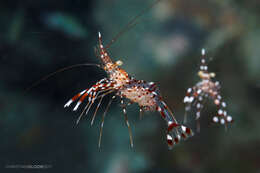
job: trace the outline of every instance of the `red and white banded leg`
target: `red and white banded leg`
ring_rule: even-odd
[[[161,115],[164,120],[166,120],[168,126],[167,129],[167,141],[169,149],[172,149],[174,145],[178,144],[181,139],[185,139],[193,135],[193,133],[191,129],[182,125],[179,124],[168,107],[163,101],[159,101],[157,105],[157,110]]]

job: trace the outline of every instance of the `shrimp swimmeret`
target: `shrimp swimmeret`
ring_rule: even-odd
[[[102,133],[104,122],[105,117],[109,107],[113,100],[116,96],[120,97],[120,102],[122,106],[126,124],[127,124],[129,132],[130,140],[131,147],[133,147],[133,142],[131,130],[128,120],[127,115],[126,108],[127,104],[124,104],[127,98],[130,102],[128,103],[137,103],[140,108],[140,114],[144,111],[158,111],[163,119],[167,122],[167,142],[170,149],[182,139],[185,139],[193,135],[193,133],[191,129],[182,125],[177,122],[170,109],[162,99],[159,89],[154,82],[148,82],[141,80],[137,80],[129,75],[125,70],[118,67],[122,65],[122,61],[117,61],[114,63],[109,56],[105,47],[103,46],[102,41],[101,35],[99,32],[99,53],[98,57],[101,59],[102,63],[101,67],[106,71],[108,77],[100,80],[94,85],[88,89],[86,89],[81,92],[77,94],[66,103],[63,107],[69,107],[74,101],[78,100],[73,110],[76,111],[82,102],[87,98],[88,98],[87,104],[77,120],[77,124],[81,118],[83,114],[87,114],[95,101],[99,99],[99,101],[96,108],[92,119],[91,124],[93,124],[94,119],[104,97],[109,94],[113,93],[114,94],[108,104],[103,114],[101,125],[100,135],[99,140],[99,148],[101,141]]]

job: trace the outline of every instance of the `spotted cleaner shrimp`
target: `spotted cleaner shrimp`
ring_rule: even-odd
[[[99,108],[101,106],[103,98],[108,95],[112,95],[103,113],[101,123],[98,145],[100,148],[105,117],[111,104],[115,98],[120,98],[120,103],[122,107],[125,122],[128,128],[131,148],[133,145],[133,139],[130,125],[128,120],[126,108],[128,104],[137,103],[140,108],[140,118],[144,111],[158,111],[167,124],[167,131],[166,135],[167,143],[170,149],[182,139],[186,139],[194,134],[191,129],[178,123],[170,109],[163,100],[158,87],[154,82],[147,82],[143,80],[138,80],[132,77],[124,70],[120,67],[123,63],[119,60],[114,63],[109,56],[107,51],[108,47],[118,39],[121,34],[137,24],[137,19],[161,0],[156,0],[156,1],[131,20],[104,48],[100,31],[98,34],[98,48],[95,49],[97,57],[101,60],[102,64],[78,64],[63,68],[48,75],[36,82],[27,89],[27,91],[39,84],[42,81],[56,74],[72,68],[84,66],[96,66],[104,70],[107,74],[107,78],[102,79],[97,82],[91,87],[80,92],[70,99],[64,106],[65,108],[70,106],[77,101],[72,111],[76,111],[85,100],[87,103],[76,122],[78,124],[83,115],[88,113],[95,101],[99,99],[91,121],[92,126]]]
[[[101,141],[102,131],[104,124],[104,119],[110,105],[112,101],[116,96],[120,97],[120,102],[122,106],[126,124],[129,131],[130,143],[133,148],[133,141],[131,129],[130,125],[128,121],[125,101],[126,99],[130,100],[130,103],[137,103],[140,108],[140,114],[144,111],[158,111],[163,119],[167,122],[167,142],[170,149],[182,139],[185,139],[193,135],[193,133],[191,129],[182,125],[178,123],[170,109],[162,99],[159,89],[154,82],[147,82],[143,80],[138,80],[130,76],[126,71],[119,67],[122,65],[122,61],[113,62],[107,52],[102,43],[102,38],[100,32],[98,33],[99,45],[98,43],[99,52],[99,57],[102,62],[101,66],[106,73],[108,77],[100,80],[94,85],[88,89],[86,89],[72,97],[63,107],[69,107],[74,101],[78,100],[76,104],[73,109],[73,111],[76,111],[83,101],[88,98],[87,104],[82,112],[78,118],[77,123],[79,122],[83,114],[87,114],[94,102],[98,99],[100,99],[97,106],[92,119],[91,123],[92,125],[96,115],[98,109],[101,104],[103,97],[111,93],[114,93],[105,110],[102,117],[101,127],[99,141],[99,147]]]
[[[213,81],[213,78],[215,78],[215,73],[211,72],[208,72],[208,67],[206,62],[205,49],[201,49],[201,56],[202,54],[201,61],[200,70],[198,73],[199,78],[200,76],[201,81],[199,81],[196,85],[191,88],[188,88],[187,91],[186,95],[184,98],[184,103],[186,104],[185,111],[186,111],[184,119],[184,123],[186,122],[187,118],[187,112],[191,110],[191,106],[194,105],[196,110],[197,130],[200,131],[200,127],[199,120],[201,113],[201,111],[204,106],[203,100],[207,98],[212,99],[217,107],[218,111],[217,110],[217,115],[213,116],[212,121],[215,123],[219,123],[226,126],[224,127],[226,128],[228,123],[232,123],[233,121],[232,116],[228,115],[227,116],[226,106],[226,102],[224,102],[221,96],[220,91],[220,85],[219,81]]]

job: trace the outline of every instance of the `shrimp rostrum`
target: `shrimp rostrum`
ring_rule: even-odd
[[[101,104],[102,100],[105,96],[109,94],[113,94],[113,95],[106,108],[103,114],[102,118],[99,141],[99,148],[100,145],[105,116],[112,101],[116,96],[120,98],[120,103],[122,106],[125,122],[128,127],[131,147],[133,147],[133,142],[131,130],[130,125],[128,121],[126,107],[128,104],[125,103],[127,99],[129,103],[137,103],[140,108],[140,114],[145,111],[158,111],[167,124],[167,132],[166,136],[168,145],[170,149],[182,139],[185,139],[193,135],[193,133],[191,129],[180,124],[176,120],[169,108],[163,100],[160,94],[159,89],[154,82],[148,82],[141,80],[137,80],[130,76],[126,71],[118,67],[122,65],[122,61],[117,61],[114,63],[111,59],[105,47],[103,46],[102,41],[101,35],[102,34],[98,33],[99,42],[98,47],[98,56],[102,62],[101,66],[107,74],[107,78],[102,79],[90,88],[86,89],[81,92],[77,94],[66,103],[64,107],[69,107],[73,102],[77,101],[76,105],[74,106],[73,111],[76,111],[82,102],[86,100],[87,103],[79,117],[76,123],[78,123],[81,118],[83,114],[87,114],[95,101],[99,99],[96,109],[92,118],[91,124],[93,124],[98,109]]]

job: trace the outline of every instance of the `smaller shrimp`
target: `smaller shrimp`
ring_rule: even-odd
[[[93,124],[97,111],[101,104],[102,100],[105,96],[109,94],[113,94],[113,95],[106,108],[104,113],[103,113],[101,125],[99,141],[99,148],[100,146],[101,140],[104,123],[104,119],[109,107],[116,96],[118,96],[123,109],[123,113],[127,127],[128,127],[131,147],[133,147],[133,141],[131,129],[128,120],[126,108],[126,98],[129,102],[130,100],[129,104],[133,103],[137,103],[140,107],[140,116],[143,111],[158,111],[167,124],[167,133],[166,137],[169,148],[170,149],[182,139],[185,139],[193,135],[193,133],[191,129],[182,125],[178,123],[170,109],[162,99],[159,89],[154,82],[147,82],[143,80],[137,80],[129,75],[126,71],[118,67],[122,65],[122,61],[117,61],[114,63],[111,59],[105,47],[103,46],[102,42],[101,33],[98,34],[99,42],[98,46],[99,50],[99,57],[102,62],[101,68],[107,73],[108,77],[100,80],[94,85],[88,89],[86,89],[72,97],[63,107],[69,107],[74,101],[78,100],[72,111],[76,111],[86,98],[88,98],[87,104],[77,120],[78,124],[83,114],[88,114],[91,107],[96,100],[100,99],[95,110],[94,114],[92,118],[91,124]]]
[[[217,106],[218,112],[217,110],[217,115],[213,116],[212,121],[215,123],[219,123],[226,126],[224,127],[226,128],[228,123],[232,123],[234,121],[233,120],[232,116],[228,115],[227,114],[226,108],[226,104],[223,100],[220,94],[220,85],[219,81],[215,81],[215,83],[212,79],[216,76],[214,72],[208,72],[208,67],[206,63],[205,50],[206,49],[202,49],[201,54],[202,54],[201,61],[200,70],[198,73],[199,78],[200,76],[201,81],[200,81],[194,86],[192,88],[188,88],[187,91],[186,95],[184,98],[184,102],[186,105],[185,110],[186,112],[184,118],[184,122],[188,121],[187,120],[187,111],[190,111],[192,105],[194,105],[196,110],[197,130],[198,131],[200,131],[200,127],[199,120],[201,112],[201,111],[204,106],[203,100],[207,98],[209,98],[213,100],[215,105]]]

